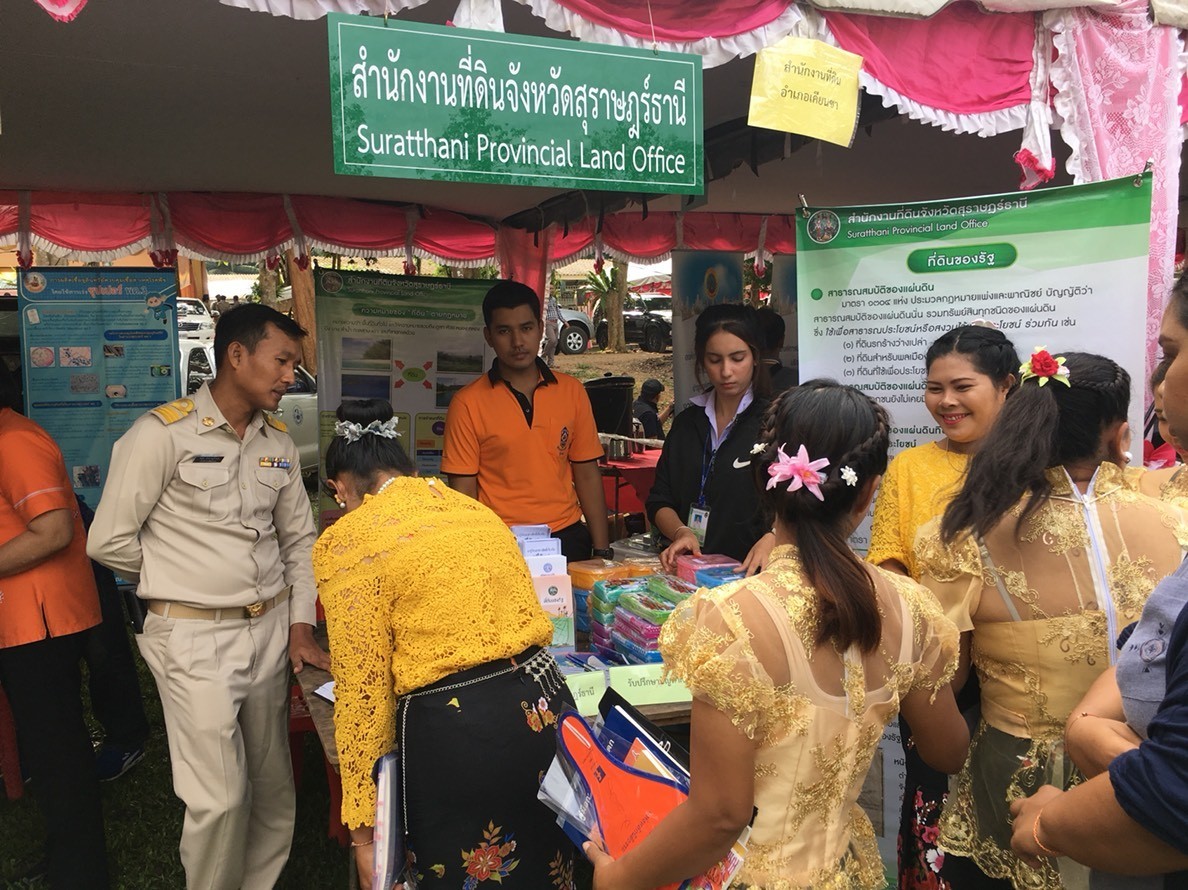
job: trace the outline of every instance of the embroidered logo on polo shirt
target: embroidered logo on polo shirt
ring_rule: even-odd
[[[568,427],[563,427],[560,434],[560,438],[558,448],[558,454],[564,454],[568,448],[570,435]]]

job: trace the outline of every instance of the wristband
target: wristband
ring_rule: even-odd
[[[1037,847],[1047,856],[1053,858],[1060,858],[1061,854],[1045,846],[1039,837],[1040,822],[1042,815],[1042,807],[1039,813],[1038,812],[1034,822],[1032,832],[1034,841]]]
[[[350,848],[359,848],[374,845],[374,839],[366,841],[362,842],[350,841]]]

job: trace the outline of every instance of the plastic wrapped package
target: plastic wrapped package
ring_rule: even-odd
[[[629,576],[629,569],[621,563],[596,558],[594,559],[569,563],[567,569],[574,586],[588,589],[592,589],[597,581],[605,579],[625,578]]]
[[[672,575],[658,574],[647,579],[647,591],[654,597],[676,605],[683,601],[696,592],[697,588],[695,584],[688,583]]]
[[[615,611],[614,628],[629,634],[642,641],[649,641],[654,644],[660,635],[661,626],[629,611],[622,606],[618,606]]]
[[[651,623],[658,626],[663,624],[671,614],[674,608],[673,604],[645,593],[632,593],[621,596],[618,602],[618,607]]]
[[[744,574],[734,566],[721,565],[703,568],[697,571],[695,577],[695,582],[699,587],[712,588],[743,578]]]
[[[605,603],[614,605],[623,593],[642,592],[647,591],[647,580],[640,578],[624,578],[620,579],[603,579],[596,582],[590,593]]]
[[[704,554],[697,556],[690,554],[682,554],[676,558],[676,573],[678,577],[688,583],[696,583],[696,574],[699,570],[713,566],[725,565],[735,567],[741,565],[738,561],[728,556],[717,554]]]

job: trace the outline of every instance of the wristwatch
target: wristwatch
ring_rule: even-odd
[[[592,551],[592,556],[608,560],[614,560],[614,550],[610,547],[605,548],[594,548]]]

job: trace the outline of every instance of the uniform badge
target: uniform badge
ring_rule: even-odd
[[[207,416],[202,418],[201,422],[203,426],[208,427],[214,426],[215,422],[214,418]]]
[[[560,438],[558,448],[558,454],[564,454],[568,447],[570,435],[569,431],[567,427],[563,427],[560,434]]]
[[[261,457],[259,460],[259,467],[287,469],[291,468],[291,460],[284,457]]]

